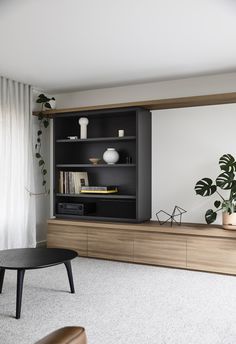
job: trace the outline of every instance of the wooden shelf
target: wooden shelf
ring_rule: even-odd
[[[78,112],[109,109],[115,109],[131,107],[141,107],[150,110],[154,110],[176,108],[193,107],[197,106],[214,105],[221,104],[236,103],[236,92],[232,92],[230,93],[224,93],[204,95],[183,97],[152,100],[140,101],[124,103],[105,104],[93,106],[86,106],[74,108],[60,109],[49,110],[43,111],[43,114],[48,116],[53,117],[58,114],[76,113]],[[32,115],[38,115],[40,111],[35,111]]]
[[[135,164],[99,164],[95,165],[91,164],[57,164],[56,167],[61,168],[75,168],[79,167],[90,168],[109,168],[126,167],[134,167],[137,165]]]
[[[136,196],[134,195],[129,195],[111,194],[91,194],[93,193],[85,194],[82,193],[78,194],[66,194],[56,193],[56,196],[63,197],[70,197],[87,198],[98,198],[115,199],[136,199]]]
[[[95,220],[105,221],[109,219],[110,221],[121,222],[133,222],[134,220],[135,219],[112,217],[105,217],[97,216],[96,214],[88,216],[71,215],[65,214],[57,214],[56,212],[55,216],[59,219],[61,218],[64,219],[74,219],[79,221],[82,220],[86,220],[97,221]]]
[[[78,139],[57,139],[56,142],[59,143],[82,143],[99,142],[105,142],[118,141],[116,142],[122,141],[126,141],[135,140],[136,138],[136,136],[125,136],[123,137],[110,137],[96,138]]]

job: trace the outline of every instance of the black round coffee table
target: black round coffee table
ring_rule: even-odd
[[[74,287],[72,271],[71,266],[71,260],[78,256],[77,252],[70,250],[66,249],[48,248],[27,248],[23,249],[12,249],[0,251],[0,293],[2,293],[2,288],[6,269],[17,270],[17,283],[16,306],[16,319],[20,319],[23,285],[25,270],[34,269],[44,268],[60,264],[65,264],[68,276],[70,287],[71,293],[75,293]]]

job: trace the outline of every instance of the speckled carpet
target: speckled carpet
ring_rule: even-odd
[[[86,328],[89,344],[236,344],[236,277],[147,266],[82,258],[78,258],[72,262],[76,290],[76,294],[70,294],[66,271],[63,265],[40,270],[27,271],[25,277],[22,311],[22,316],[20,320],[14,320],[15,305],[16,271],[6,271],[3,293],[0,297],[0,344],[31,344],[53,330],[66,325],[80,325]]]

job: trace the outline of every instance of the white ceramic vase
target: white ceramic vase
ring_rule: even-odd
[[[80,139],[87,139],[87,126],[89,122],[88,118],[84,117],[81,117],[78,122],[79,122],[80,128]]]
[[[119,159],[119,153],[114,149],[116,148],[106,148],[108,149],[104,152],[103,156],[103,160],[108,164],[115,164]]]

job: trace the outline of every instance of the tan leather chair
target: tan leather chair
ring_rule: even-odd
[[[51,333],[34,344],[87,344],[87,340],[85,332],[85,329],[81,327],[65,327],[57,330]]]

